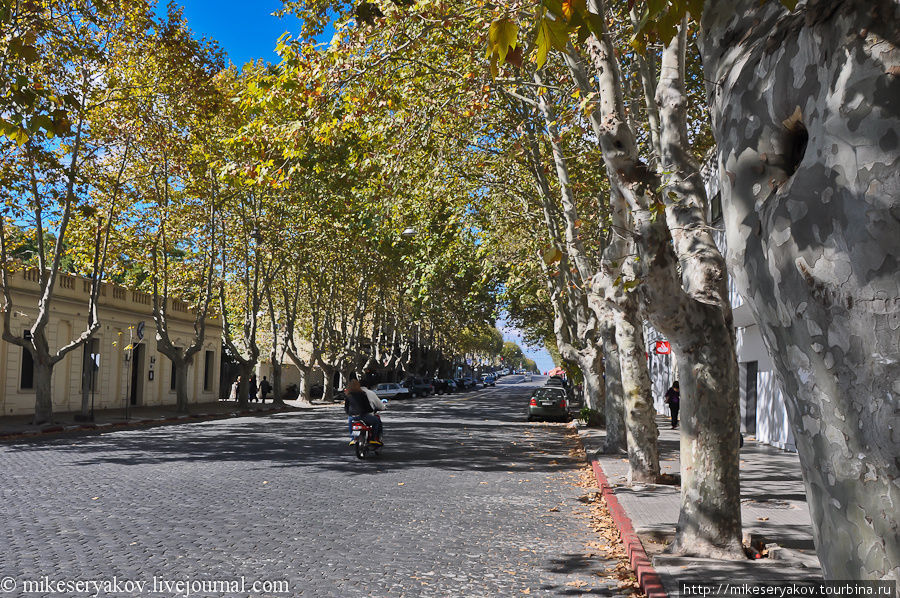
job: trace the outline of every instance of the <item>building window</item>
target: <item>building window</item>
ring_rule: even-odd
[[[176,375],[175,364],[174,360],[171,360],[171,365],[170,388],[171,392],[176,390]]]
[[[710,210],[710,222],[714,224],[718,223],[723,218],[722,207],[722,202],[721,193],[717,192],[712,198],[709,198]]]
[[[21,382],[20,388],[24,390],[29,390],[34,389],[35,368],[33,358],[30,351],[24,347],[22,349],[22,354],[20,378]]]
[[[204,391],[212,391],[212,381],[214,362],[214,351],[205,351],[204,370],[204,380],[203,387]]]

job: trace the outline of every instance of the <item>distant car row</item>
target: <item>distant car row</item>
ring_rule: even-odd
[[[496,382],[492,375],[488,375],[478,378],[469,377],[453,378],[435,378],[430,380],[419,377],[410,377],[399,383],[378,383],[374,389],[380,398],[397,399],[423,397],[435,394],[447,394],[491,386],[495,386]]]

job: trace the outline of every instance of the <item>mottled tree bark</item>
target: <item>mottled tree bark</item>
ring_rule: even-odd
[[[809,1],[790,14],[778,2],[738,1],[707,1],[702,24],[703,59],[719,162],[729,261],[736,284],[755,315],[782,384],[804,474],[818,554],[827,578],[900,579],[900,455],[898,398],[900,391],[900,282],[897,263],[900,256],[900,26],[900,6],[896,1],[838,2]]]
[[[650,389],[650,378],[646,360],[642,326],[637,315],[637,309],[634,299],[622,303],[616,311],[616,342],[620,357],[621,368],[620,372],[623,389],[623,405],[629,468],[629,483],[655,483],[660,473],[658,446],[658,432]]]
[[[680,36],[666,52],[656,98],[661,125],[659,139],[662,171],[675,173],[665,180],[641,160],[635,136],[626,119],[619,68],[610,36],[606,32],[587,41],[588,54],[597,77],[599,93],[598,111],[590,118],[601,145],[611,188],[611,202],[619,230],[629,231],[629,251],[616,251],[620,279],[634,281],[635,291],[620,301],[616,320],[626,404],[626,425],[631,417],[655,418],[643,343],[639,322],[630,302],[637,300],[648,320],[669,339],[692,366],[682,369],[683,401],[686,423],[682,430],[687,442],[682,463],[682,500],[677,533],[669,552],[714,558],[744,558],[741,546],[740,492],[738,474],[738,415],[737,371],[727,298],[724,261],[713,243],[704,217],[705,193],[696,165],[690,160],[686,131],[683,80],[684,37]],[[580,86],[587,86],[578,58],[571,51],[566,61]],[[647,396],[639,399],[629,384],[647,384]],[[646,401],[648,413],[629,408],[632,400]],[[590,1],[599,14],[605,14],[600,0]],[[665,220],[657,216],[662,207],[665,211]],[[629,457],[633,451],[629,437]]]
[[[610,313],[609,321],[601,321],[599,329],[604,359],[605,381],[605,406],[606,434],[603,451],[610,454],[623,452],[627,450],[623,392],[621,377],[621,359],[616,341],[614,316]]]
[[[676,536],[667,551],[678,554],[699,554],[722,558],[742,558],[741,535],[739,460],[739,403],[738,374],[731,308],[728,298],[726,266],[705,219],[708,201],[697,161],[692,156],[687,132],[684,81],[687,23],[683,23],[676,38],[665,48],[655,100],[660,114],[660,160],[666,183],[665,200],[666,229],[646,222],[650,214],[637,209],[635,219],[644,218],[645,237],[653,238],[652,228],[664,234],[655,246],[669,248],[680,265],[680,278],[674,265],[655,268],[656,283],[644,287],[647,300],[657,307],[650,321],[670,339],[679,371],[681,394],[681,506]],[[668,252],[656,251],[652,259],[665,263]]]

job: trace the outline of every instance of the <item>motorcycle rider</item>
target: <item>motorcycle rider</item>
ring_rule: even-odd
[[[344,409],[348,416],[348,425],[352,436],[352,423],[354,419],[358,418],[373,429],[374,438],[373,442],[381,444],[382,424],[380,419],[374,414],[375,410],[367,394],[362,388],[357,379],[351,379],[345,391],[345,396]],[[351,445],[354,441],[351,438]]]

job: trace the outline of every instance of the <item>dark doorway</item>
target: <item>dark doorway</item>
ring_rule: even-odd
[[[752,435],[756,434],[757,393],[757,385],[758,361],[746,362],[745,371],[745,400],[744,427],[745,433]]]
[[[144,368],[144,357],[145,353],[143,344],[139,344],[134,347],[132,357],[132,374],[131,378],[130,405],[138,405],[142,404],[142,399]]]
[[[232,398],[236,400],[237,396],[231,397],[233,386],[239,375],[240,370],[240,366],[239,362],[227,346],[223,344],[221,352],[219,392],[219,398],[223,400]]]
[[[84,392],[97,391],[97,386],[98,373],[100,362],[100,358],[99,339],[95,338],[90,338],[84,345],[83,351],[82,372],[82,388]]]

